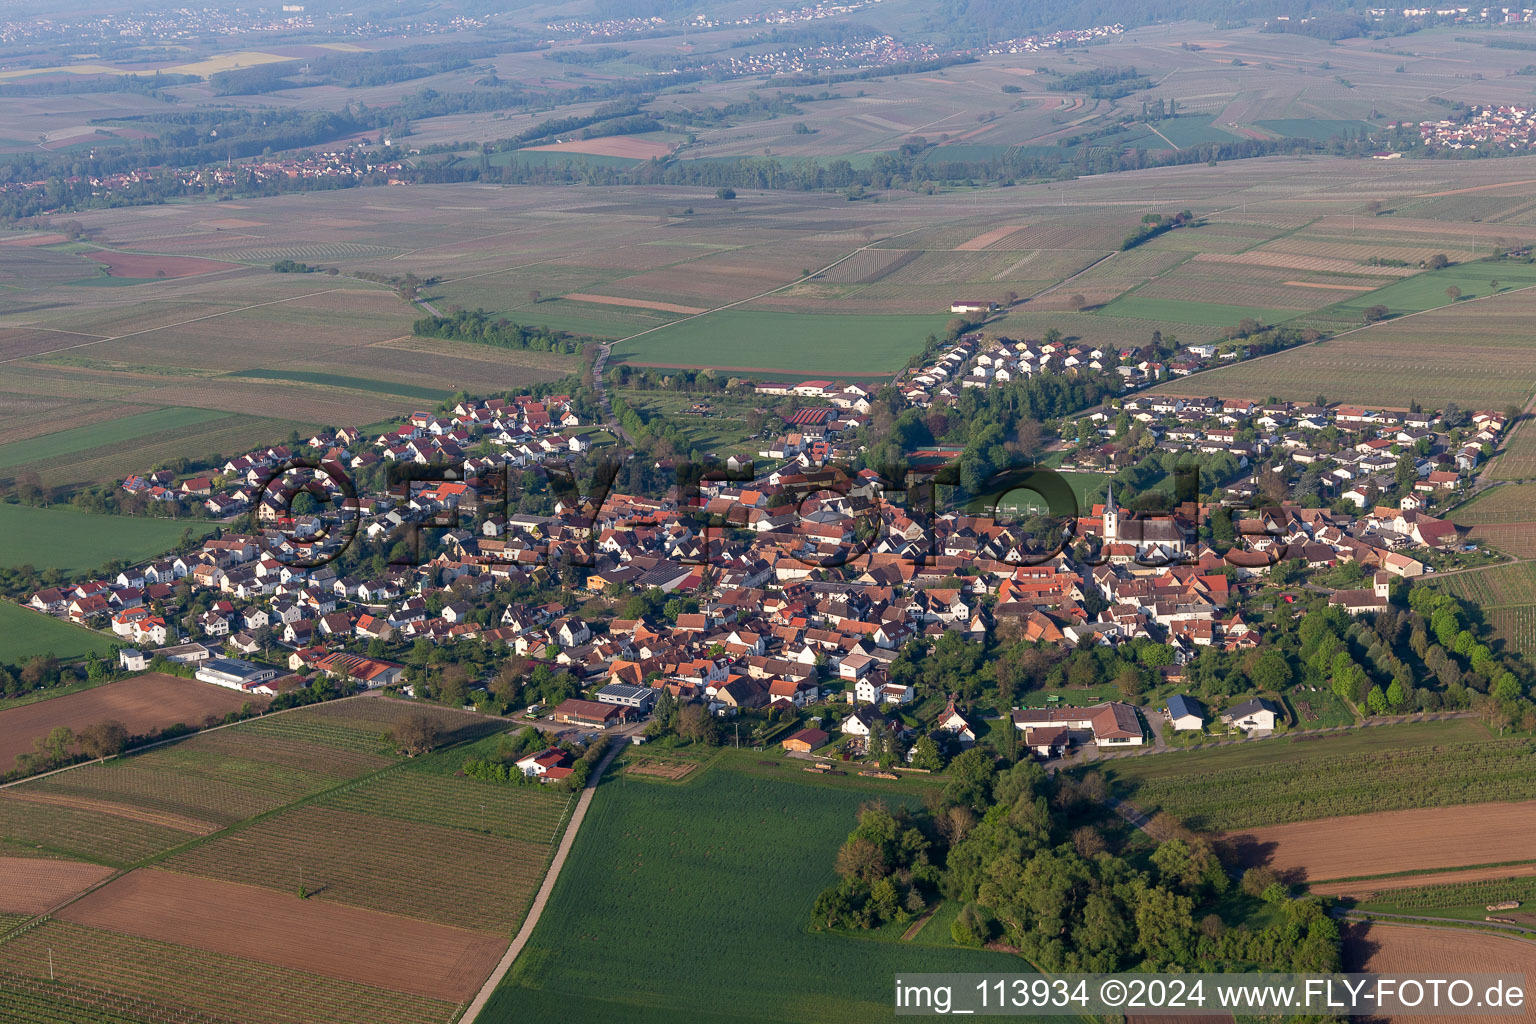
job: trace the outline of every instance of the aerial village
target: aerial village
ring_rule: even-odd
[[[1508,414],[1131,393],[1062,428],[1060,472],[1105,479],[1153,449],[1221,465],[1221,502],[1192,498],[1150,513],[1123,506],[1113,486],[1070,516],[1060,543],[1035,520],[906,507],[876,470],[856,467],[868,436],[871,390],[830,380],[754,386],[791,406],[755,460],[729,459],[730,480],[675,481],[653,493],[625,493],[605,482],[577,403],[564,394],[465,400],[418,413],[373,436],[346,426],[248,453],[197,473],[145,472],[122,481],[124,493],[214,522],[218,528],[182,552],[104,578],[38,590],[26,602],[36,610],[110,632],[120,641],[116,671],[174,670],[207,682],[271,697],[313,686],[316,678],[511,715],[569,741],[617,730],[639,743],[665,735],[679,708],[698,708],[713,738],[764,745],[825,765],[838,758],[930,768],[989,734],[1049,760],[1163,746],[1182,731],[1264,736],[1321,721],[1335,694],[1261,692],[1196,689],[1191,672],[1208,651],[1233,658],[1264,651],[1275,605],[1325,597],[1323,608],[1352,619],[1385,611],[1396,587],[1478,554],[1451,520],[1433,514],[1466,489],[1505,429]],[[1129,381],[1168,379],[1170,365],[1054,340],[996,344],[968,335],[894,382],[902,401],[923,409],[1016,375],[1113,368]],[[1070,653],[1026,700],[1000,708],[924,674],[924,658],[979,656],[1003,643]],[[1083,686],[1070,658],[1117,651],[1146,668],[1134,684]],[[520,765],[530,777],[561,779],[568,755]],[[1195,366],[1221,357],[1197,345],[1169,362]]]

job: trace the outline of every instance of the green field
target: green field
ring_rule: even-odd
[[[1394,314],[1412,313],[1449,305],[1453,301],[1447,294],[1447,288],[1456,287],[1462,291],[1457,303],[1494,293],[1490,283],[1497,280],[1499,293],[1536,284],[1536,266],[1508,262],[1490,263],[1473,263],[1459,264],[1401,279],[1373,291],[1360,293],[1323,311],[1328,314],[1338,314],[1347,319],[1359,320],[1365,309],[1378,304],[1385,305]]]
[[[16,663],[35,655],[51,653],[62,660],[81,657],[93,651],[104,655],[109,649],[113,640],[105,635],[20,607],[7,601],[0,601],[0,662]]]
[[[231,415],[222,411],[175,407],[168,407],[66,430],[27,440],[0,446],[0,470],[110,445],[160,432],[221,419]]]
[[[955,948],[938,931],[906,944],[807,931],[813,898],[833,878],[833,857],[860,804],[876,795],[859,786],[804,785],[786,778],[715,768],[684,785],[611,780],[599,788],[549,905],[525,950],[479,1020],[488,1024],[547,1018],[669,1023],[675,1021],[872,1022],[892,1019],[889,990],[896,971],[1028,971],[1027,963],[1007,955]]]
[[[1487,905],[1513,900],[1529,905],[1536,897],[1536,878],[1525,877],[1483,881],[1452,883],[1408,888],[1384,890],[1379,895],[1360,904],[1361,909],[1390,913],[1449,918],[1482,922],[1488,912]],[[1523,917],[1529,922],[1529,914],[1522,906]],[[1508,911],[1499,913],[1508,916]]]
[[[1536,798],[1536,776],[1529,771],[1536,741],[1518,738],[1495,739],[1482,724],[1467,718],[1447,721],[1361,728],[1311,739],[1281,737],[1210,749],[1135,757],[1116,761],[1107,770],[1119,792],[1145,811],[1166,810],[1196,829],[1226,830],[1407,808]]]
[[[1243,318],[1251,318],[1265,324],[1279,323],[1299,315],[1297,310],[1268,309],[1143,296],[1133,293],[1114,300],[1094,311],[1095,315],[1174,321],[1210,327],[1236,326]]]
[[[693,318],[614,346],[614,360],[684,367],[748,368],[769,371],[807,371],[835,375],[894,372],[921,349],[927,334],[941,334],[950,317],[874,315],[864,316],[805,314],[764,311],[727,310]]]
[[[201,521],[95,514],[67,506],[41,507],[0,503],[0,534],[6,538],[4,564],[13,567],[28,563],[39,569],[54,568],[72,576],[89,572],[116,558],[136,563],[171,550],[189,528],[195,536],[211,532],[212,525]]]
[[[440,402],[450,398],[454,392],[445,390],[395,382],[320,372],[260,369],[253,369],[225,375],[231,377],[290,381],[366,391],[370,393],[395,395],[427,401]]]
[[[1157,121],[1153,126],[1157,132],[1178,147],[1185,148],[1205,143],[1218,143],[1231,142],[1235,137],[1232,133],[1213,127],[1214,115],[1188,115]]]

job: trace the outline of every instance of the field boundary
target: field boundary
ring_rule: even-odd
[[[621,737],[593,770],[581,794],[530,908],[507,950],[483,985],[458,1019],[473,1024],[526,945],[552,895],[555,884],[568,856],[600,782],[610,764],[628,744]]]

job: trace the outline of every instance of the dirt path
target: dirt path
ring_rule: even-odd
[[[472,1024],[527,943],[549,900],[556,882],[593,798],[596,789],[610,763],[628,744],[617,741],[590,776],[524,922],[496,967],[459,1019],[466,1024]]]
[[[911,941],[933,916],[937,911],[937,906],[922,915],[910,925],[908,929],[901,935],[901,941]]]

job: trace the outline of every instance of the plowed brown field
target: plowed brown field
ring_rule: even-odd
[[[0,768],[10,769],[17,755],[32,750],[35,739],[62,725],[77,733],[86,726],[109,719],[121,721],[131,734],[140,734],[179,722],[199,727],[209,715],[221,717],[247,703],[264,708],[268,699],[198,681],[153,673],[0,712]]]
[[[239,265],[204,258],[133,253],[95,252],[87,255],[91,260],[104,264],[111,276],[123,278],[178,278],[194,276],[232,269],[236,269]]]
[[[276,965],[422,996],[460,1002],[472,995],[489,974],[506,943],[503,937],[314,900],[247,885],[148,869],[136,871],[68,906],[56,916],[62,920],[141,937],[266,961]]]
[[[1531,835],[1536,829],[1536,801],[1404,810],[1296,823],[1248,830],[1223,836],[1223,841],[1237,849],[1246,864],[1266,863],[1279,870],[1294,872],[1307,882],[1422,869],[1516,861],[1531,857]]]
[[[1343,964],[1347,972],[1391,973],[1441,977],[1456,973],[1530,974],[1531,963],[1536,962],[1536,943],[1461,929],[1435,929],[1373,923],[1351,924],[1344,929]],[[1410,1024],[1460,1024],[1481,1018],[1450,1014],[1445,1015],[1386,1018]],[[1523,1012],[1492,1018],[1504,1022],[1536,1022],[1536,1001],[1526,999]]]
[[[114,873],[114,868],[62,860],[0,857],[0,877],[6,881],[0,888],[0,913],[36,915],[48,911],[64,899],[89,887]]]

